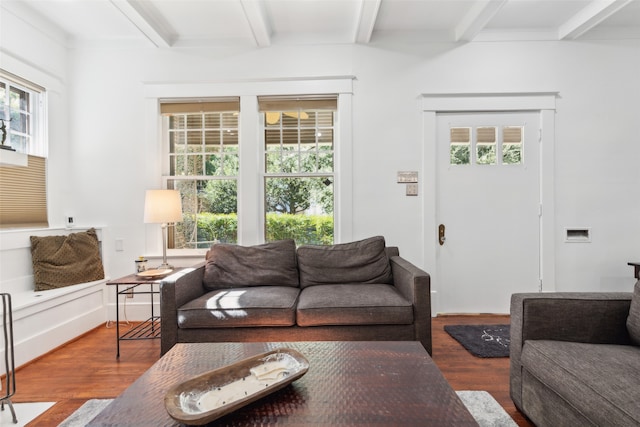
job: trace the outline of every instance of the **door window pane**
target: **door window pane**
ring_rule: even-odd
[[[519,126],[509,126],[507,127],[503,127],[502,161],[503,164],[522,164],[523,127]]]
[[[468,127],[452,127],[450,130],[450,165],[461,165],[470,164],[471,129]]]
[[[476,148],[476,163],[484,165],[495,165],[497,160],[496,157],[496,141],[497,127],[478,127],[476,131],[477,135]]]

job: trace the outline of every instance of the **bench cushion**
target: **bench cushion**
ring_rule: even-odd
[[[299,287],[295,242],[291,240],[283,240],[248,247],[231,244],[217,244],[212,246],[206,255],[206,262],[203,283],[205,287],[210,290],[222,288],[231,288],[253,286],[290,286]]]
[[[92,228],[84,232],[78,232],[67,235],[51,236],[30,236],[33,272],[35,284],[35,291],[49,290],[104,279],[104,271],[100,253],[100,248],[96,230]]]
[[[609,425],[624,426],[640,424],[640,372],[640,347],[605,344],[594,344],[541,340],[527,340],[522,350],[522,362],[523,368],[561,398],[571,404],[574,409],[596,425]]]
[[[341,325],[401,324],[413,324],[413,311],[412,304],[401,296],[394,286],[385,284],[369,284],[365,285],[351,284],[312,286],[302,290],[300,296],[297,309],[297,325],[302,326]]]
[[[299,292],[298,288],[283,286],[256,286],[231,289],[221,289],[207,293],[200,297],[187,303],[178,309],[178,327],[183,328],[216,328],[239,327],[272,326],[291,326],[295,324],[295,307]]]
[[[349,243],[323,246],[317,245],[304,245],[299,247],[297,251],[300,276],[300,284],[303,289],[308,286],[319,285],[354,283],[372,283],[393,284],[393,279],[389,259],[385,250],[385,240],[381,235],[367,239]]]

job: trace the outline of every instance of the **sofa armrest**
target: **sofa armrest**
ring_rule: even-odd
[[[513,294],[511,298],[510,315],[510,394],[516,406],[521,407],[522,385],[521,377],[522,373],[521,360],[522,349],[526,340],[553,340],[592,343],[629,344],[630,340],[626,326],[626,321],[629,311],[632,293],[596,292],[557,293],[527,293]]]
[[[407,300],[412,302],[414,311],[414,322],[416,333],[416,339],[420,341],[431,356],[432,352],[431,321],[430,277],[429,274],[409,262],[400,256],[394,256],[390,258],[394,285]]]
[[[205,290],[203,286],[204,268],[204,262],[190,268],[184,269],[175,274],[168,277],[161,282],[160,289],[160,312],[162,325],[161,340],[161,355],[164,355],[177,341],[177,312],[178,308],[190,301],[204,294]]]

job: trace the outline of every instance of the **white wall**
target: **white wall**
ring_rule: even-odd
[[[640,259],[640,136],[637,124],[640,113],[640,41],[595,42],[524,42],[414,45],[410,46],[291,46],[241,50],[217,49],[117,49],[113,48],[77,49],[53,55],[65,65],[43,63],[42,67],[62,74],[69,69],[60,97],[70,102],[54,112],[57,129],[51,140],[50,201],[54,221],[68,209],[81,225],[102,225],[110,231],[103,244],[111,278],[130,273],[136,256],[151,252],[145,247],[146,233],[159,234],[158,229],[142,224],[144,190],[160,186],[157,154],[150,152],[145,122],[144,84],[162,82],[240,82],[250,80],[355,75],[353,105],[353,237],[360,238],[381,234],[409,260],[429,271],[424,261],[425,248],[437,243],[421,241],[424,216],[421,197],[405,197],[404,187],[395,183],[398,170],[417,170],[422,178],[422,122],[417,100],[422,93],[507,92],[557,91],[555,188],[556,258],[556,283],[559,290],[577,291],[631,287],[632,268],[625,263]],[[564,243],[564,227],[591,227],[592,243]],[[114,239],[124,239],[124,252],[115,252]],[[421,179],[420,187],[434,185]],[[27,37],[42,37],[32,30]]]
[[[72,149],[68,131],[68,124],[71,119],[68,108],[69,87],[67,83],[68,55],[63,34],[53,28],[46,22],[30,16],[26,10],[22,10],[20,2],[12,2],[11,9],[6,9],[4,4],[0,5],[0,68],[27,79],[47,88],[47,108],[49,116],[48,128],[49,146],[47,167],[48,179],[47,185],[49,214],[49,226],[54,227],[64,226],[64,217],[67,213],[67,207],[72,203],[67,172],[70,168],[68,152]],[[21,18],[29,15],[29,19]]]
[[[402,51],[364,46],[300,47],[278,47],[240,52],[219,51],[109,50],[79,50],[72,52],[73,110],[81,119],[71,122],[75,156],[79,158],[100,158],[100,162],[78,162],[74,169],[77,201],[92,200],[77,207],[80,217],[109,225],[114,236],[120,231],[127,240],[124,253],[114,254],[114,276],[129,271],[132,260],[146,249],[142,245],[142,196],[144,189],[157,183],[156,169],[147,166],[159,160],[147,157],[143,143],[145,135],[140,119],[144,113],[142,93],[145,82],[217,82],[275,78],[354,75],[353,122],[354,238],[382,234],[412,261],[428,269],[423,260],[424,246],[436,243],[419,241],[423,220],[420,198],[407,197],[395,178],[397,170],[421,170],[421,117],[416,100],[421,93],[559,91],[556,124],[556,164],[557,286],[561,290],[604,289],[629,280],[633,273],[626,263],[640,256],[640,201],[638,197],[640,147],[635,119],[639,116],[640,78],[640,43],[636,42],[606,42],[474,43],[462,45],[432,45],[421,51]],[[564,243],[564,227],[591,227],[591,244]]]

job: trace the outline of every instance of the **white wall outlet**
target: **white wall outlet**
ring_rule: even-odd
[[[69,216],[69,215],[65,217],[65,223],[67,228],[71,228],[74,227],[75,223],[75,220],[73,216]]]
[[[115,242],[115,250],[119,252],[125,251],[124,250],[124,240],[122,239],[116,239]]]
[[[409,196],[417,196],[418,194],[418,184],[416,183],[410,183],[406,185],[406,195]]]

